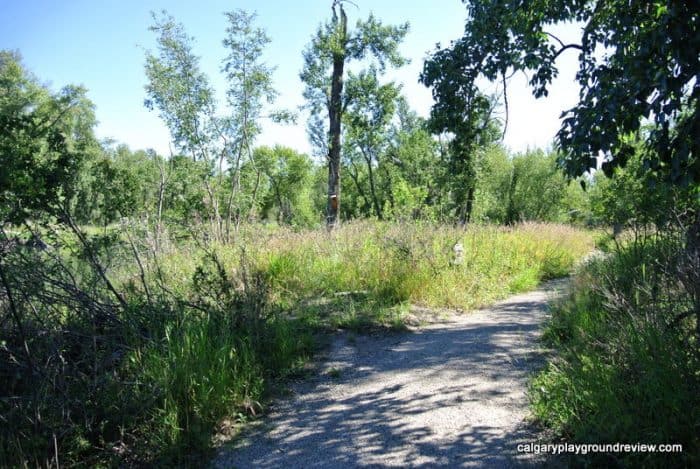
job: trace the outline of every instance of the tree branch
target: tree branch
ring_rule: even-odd
[[[505,110],[505,117],[504,126],[501,139],[503,140],[507,131],[509,115],[509,107],[507,95],[507,82],[505,74],[505,71],[503,71],[502,76],[503,94]]]
[[[566,45],[565,45],[560,48],[555,54],[552,59],[553,63],[558,57],[563,52],[568,49],[574,49],[583,50],[583,46],[579,44],[575,44],[574,43]]]
[[[562,47],[566,46],[565,45],[558,37],[551,33],[545,31],[545,35],[546,34],[557,41],[560,45]]]

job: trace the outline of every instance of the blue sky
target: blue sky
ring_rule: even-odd
[[[222,12],[239,8],[258,13],[257,25],[266,29],[272,40],[266,58],[267,64],[277,66],[274,83],[280,94],[277,107],[294,108],[304,103],[301,94],[303,87],[298,77],[302,64],[302,51],[319,24],[329,17],[331,0],[298,0],[293,2],[276,0],[240,1],[206,0],[192,1],[136,0],[53,0],[0,0],[0,48],[20,50],[25,66],[41,80],[55,89],[70,83],[85,85],[96,108],[99,138],[111,137],[134,148],[153,148],[162,153],[168,152],[169,135],[156,113],[147,111],[142,104],[145,97],[144,50],[155,48],[155,36],[147,30],[151,21],[150,12],[165,9],[184,25],[189,35],[195,37],[195,51],[201,58],[202,69],[207,72],[222,101],[225,85],[219,71],[221,60],[226,53],[221,43],[226,25]],[[458,0],[354,0],[358,7],[346,5],[351,24],[372,12],[387,24],[410,23],[410,31],[402,47],[403,54],[411,59],[411,64],[389,76],[402,84],[412,107],[426,117],[432,101],[429,90],[417,82],[425,55],[439,42],[445,45],[461,35],[466,17],[466,7]],[[504,143],[515,151],[549,145],[559,127],[559,114],[577,102],[578,90],[573,81],[577,57],[575,51],[559,57],[560,76],[555,82],[547,99],[536,100],[531,96],[525,75],[515,75],[509,85],[509,126]],[[265,125],[259,144],[284,144],[306,152],[310,151],[303,118],[297,126]],[[570,25],[553,29],[563,40],[576,38],[576,26]]]

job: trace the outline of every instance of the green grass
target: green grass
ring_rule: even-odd
[[[283,379],[299,373],[328,330],[343,328],[358,332],[378,328],[401,329],[411,305],[469,309],[536,286],[540,281],[568,274],[575,261],[593,247],[591,234],[560,225],[530,224],[507,228],[484,226],[465,230],[435,225],[351,222],[330,234],[324,230],[295,232],[290,230],[244,227],[233,244],[209,246],[206,250],[192,242],[180,242],[155,258],[147,250],[147,238],[130,234],[140,252],[148,293],[126,237],[93,232],[96,251],[104,258],[111,278],[130,306],[119,314],[119,322],[98,334],[99,340],[86,340],[95,335],[93,313],[74,302],[62,305],[42,305],[42,285],[27,293],[42,314],[58,314],[53,321],[30,323],[35,314],[26,309],[27,329],[51,326],[46,334],[36,334],[31,345],[52,381],[35,374],[32,382],[5,382],[2,395],[24,395],[23,400],[0,402],[8,423],[0,429],[0,466],[49,464],[57,448],[62,466],[77,463],[108,466],[121,464],[174,465],[198,465],[210,449],[212,436],[223,422],[244,422],[263,413],[266,398],[284,387]],[[80,247],[68,235],[61,251],[86,289],[105,302],[113,301],[79,254]],[[7,268],[33,278],[35,270],[52,268],[46,254],[29,251],[37,262],[26,266],[20,258],[8,260]],[[459,241],[464,247],[464,261],[455,266],[452,247]],[[28,408],[42,419],[26,418]],[[11,344],[23,358],[20,342]],[[71,367],[61,368],[61,359],[68,359]],[[51,435],[58,429],[56,448]]]
[[[557,355],[531,383],[530,392],[536,417],[560,437],[576,443],[681,443],[684,449],[683,454],[599,454],[570,459],[569,464],[579,466],[666,467],[691,467],[700,463],[700,362],[692,317],[679,321],[675,319],[692,307],[689,296],[669,266],[677,265],[680,250],[677,242],[663,237],[655,237],[630,243],[606,257],[593,261],[575,278],[570,296],[554,309],[552,319],[545,333],[545,340],[557,350]]]
[[[525,224],[510,228],[491,226],[473,226],[466,230],[428,224],[404,223],[351,222],[330,234],[323,230],[296,231],[281,229],[264,231],[248,227],[235,244],[216,246],[215,250],[224,265],[233,272],[243,256],[249,266],[262,274],[269,286],[270,301],[275,307],[316,326],[360,329],[379,325],[399,328],[410,304],[432,307],[443,307],[467,310],[488,304],[511,294],[532,289],[542,281],[568,275],[576,261],[593,248],[593,238],[588,232],[557,224]],[[191,276],[201,255],[195,246],[171,253],[162,264],[169,284],[184,285],[183,280]],[[464,246],[464,259],[460,265],[453,265],[453,246],[459,242]]]
[[[511,228],[484,226],[462,230],[443,226],[357,222],[347,224],[331,235],[321,231],[295,233],[281,230],[268,236],[249,248],[256,267],[265,273],[272,287],[273,301],[283,307],[293,309],[311,299],[346,295],[343,302],[347,308],[357,308],[374,311],[379,322],[400,316],[402,312],[386,310],[402,304],[468,309],[480,306],[514,293],[534,288],[540,281],[567,275],[576,261],[592,248],[592,237],[586,232],[556,224],[526,224]],[[453,265],[453,246],[459,242],[464,246],[464,261],[459,265]]]

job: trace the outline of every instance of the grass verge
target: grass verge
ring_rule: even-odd
[[[689,291],[679,279],[678,272],[683,263],[682,242],[667,236],[655,235],[639,240],[633,240],[608,255],[589,262],[575,278],[568,298],[555,308],[544,339],[556,349],[557,355],[531,383],[530,391],[535,415],[561,438],[574,443],[608,443],[683,444],[683,452],[679,454],[659,453],[605,453],[571,457],[568,461],[571,466],[618,467],[694,467],[700,462],[700,358],[693,316],[688,314],[694,307]]]

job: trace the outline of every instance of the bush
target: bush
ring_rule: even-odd
[[[577,275],[568,298],[555,309],[545,335],[547,342],[558,349],[558,356],[533,381],[530,388],[535,414],[542,422],[569,441],[583,443],[643,443],[654,444],[679,443],[683,445],[683,454],[645,453],[595,454],[569,462],[576,464],[669,467],[690,467],[700,462],[700,441],[697,430],[700,424],[700,358],[693,316],[688,314],[694,307],[690,294],[678,277],[679,256],[684,255],[682,238],[659,234],[633,240],[604,257],[593,260]]]
[[[268,306],[268,290],[264,277],[242,262],[225,267],[217,252],[209,251],[191,258],[191,270],[144,261],[144,272],[132,274],[122,268],[119,282],[125,290],[126,308],[117,305],[79,256],[64,260],[61,253],[13,247],[3,253],[2,318],[16,317],[19,321],[2,321],[0,332],[0,413],[3,423],[0,429],[0,466],[74,464],[117,465],[119,461],[131,464],[195,464],[210,445],[216,426],[225,418],[243,419],[258,412],[271,380],[295,369],[311,351],[311,332],[288,319],[281,320]],[[17,300],[10,304],[9,293]]]

